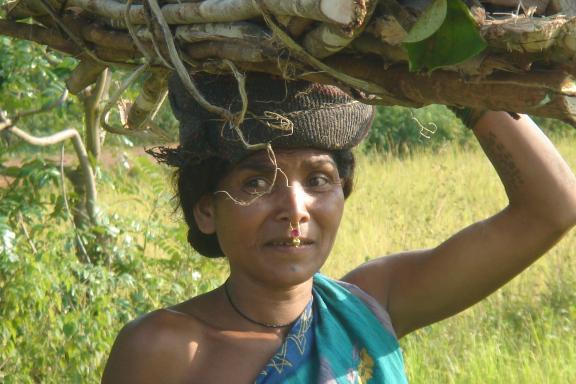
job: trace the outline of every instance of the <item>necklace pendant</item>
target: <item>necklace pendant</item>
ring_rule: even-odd
[[[300,246],[301,242],[299,238],[296,237],[292,239],[292,245],[297,248],[298,247]]]

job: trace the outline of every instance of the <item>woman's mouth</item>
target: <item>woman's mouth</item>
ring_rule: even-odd
[[[297,246],[293,238],[283,238],[279,239],[276,239],[265,244],[268,246],[292,247],[299,247],[314,244],[312,243],[314,242],[307,238],[299,238],[300,242]]]

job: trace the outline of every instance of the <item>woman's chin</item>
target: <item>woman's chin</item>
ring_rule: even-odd
[[[285,256],[291,258],[307,258],[317,250],[314,243],[310,244],[303,244],[298,246],[292,245],[276,245],[272,244],[264,246],[263,251],[271,254],[275,256]]]

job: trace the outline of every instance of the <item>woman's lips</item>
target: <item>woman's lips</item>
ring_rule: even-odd
[[[295,247],[294,243],[293,242],[293,238],[285,237],[281,237],[283,238],[278,238],[270,241],[265,244],[266,246],[285,247]],[[313,244],[313,241],[307,238],[305,238],[299,237],[300,243],[300,247]]]

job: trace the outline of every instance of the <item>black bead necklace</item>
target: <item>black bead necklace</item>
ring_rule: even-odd
[[[288,323],[282,324],[276,324],[266,323],[260,322],[249,317],[240,310],[234,303],[231,297],[228,286],[229,280],[228,278],[224,284],[224,288],[227,299],[231,306],[235,311],[238,314],[246,320],[252,323],[263,327],[276,329],[279,328],[284,328],[289,326],[293,324],[296,320],[294,320]]]

